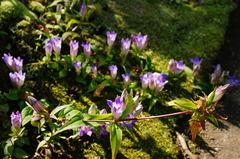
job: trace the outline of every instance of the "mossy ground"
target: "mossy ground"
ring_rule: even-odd
[[[102,2],[103,8],[102,15],[94,14],[91,21],[98,27],[94,36],[87,39],[101,43],[106,39],[105,31],[114,31],[118,33],[115,47],[120,49],[120,42],[121,38],[127,38],[140,32],[144,35],[148,35],[149,40],[146,53],[151,56],[153,63],[153,70],[166,71],[169,59],[182,60],[191,68],[191,64],[189,59],[197,56],[204,59],[202,70],[203,76],[206,76],[210,70],[217,55],[217,52],[224,40],[224,36],[228,21],[229,12],[235,7],[232,1],[228,0],[212,0],[204,1],[210,3],[203,3],[203,1],[192,1],[177,3],[173,1],[170,2],[166,0],[159,1],[147,0],[130,0]],[[51,70],[46,70],[46,68],[33,67],[28,65],[25,68],[27,72],[27,81],[28,87],[32,89],[37,99],[43,98],[51,105],[59,105],[69,103],[74,105],[85,113],[92,103],[97,105],[99,109],[108,107],[105,99],[114,99],[119,93],[108,88],[104,89],[101,97],[93,97],[93,93],[88,93],[81,89],[82,85],[74,81],[75,74],[73,73],[66,77],[61,79],[57,78],[58,74]],[[174,135],[172,135],[172,129],[175,125],[178,117],[169,118],[163,119],[158,119],[147,121],[138,121],[136,125],[138,129],[134,128],[136,137],[134,138],[125,133],[121,148],[117,158],[179,158],[181,155],[175,143]],[[78,139],[79,144],[74,141],[67,145],[66,151],[64,156],[71,157],[81,156],[87,158],[110,158],[111,151],[109,141],[107,137],[100,139],[86,137],[82,139]],[[167,113],[171,113],[175,110],[167,106],[163,103],[157,103],[151,112],[143,114],[147,116]],[[188,98],[193,95],[187,90],[179,92],[180,88],[173,87],[175,85],[166,86],[168,96],[172,92],[171,97],[180,96]],[[170,97],[162,96],[166,100],[170,100]],[[143,105],[148,107],[148,102],[144,102]],[[18,52],[17,55],[25,54]],[[6,82],[5,80],[0,80]]]

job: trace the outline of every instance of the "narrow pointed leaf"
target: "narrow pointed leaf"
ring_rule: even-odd
[[[116,157],[121,144],[122,138],[122,129],[120,125],[118,124],[112,123],[111,122],[109,126],[110,130],[110,141],[112,153],[112,159],[115,159]]]
[[[188,110],[196,111],[197,109],[196,105],[190,100],[183,98],[180,98],[173,100],[167,103],[169,104],[167,105],[180,107]]]

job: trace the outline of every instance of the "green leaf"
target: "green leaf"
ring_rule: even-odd
[[[99,58],[99,62],[98,67],[102,66],[103,65],[108,64],[105,57],[106,56],[100,55],[98,53],[97,57]]]
[[[38,149],[44,146],[47,142],[46,140],[42,140],[38,145],[36,151],[40,150]]]
[[[7,143],[4,148],[4,155],[7,156],[11,156],[13,153],[14,147],[13,143],[14,145],[13,141],[9,140],[8,139]]]
[[[68,28],[71,27],[72,24],[79,24],[81,22],[75,19],[72,19],[67,23],[66,30],[70,29]]]
[[[122,138],[122,128],[119,124],[111,123],[109,124],[110,132],[110,141],[112,153],[112,159],[115,159],[116,157],[121,144]]]
[[[154,105],[155,105],[158,100],[158,98],[151,98],[150,101],[150,103],[148,111],[150,111]]]
[[[137,87],[138,82],[134,82],[130,84],[128,88],[131,89],[133,89]]]
[[[133,100],[133,92],[131,91],[128,95],[125,100],[126,102],[126,108],[123,113],[121,117],[120,118],[120,119],[124,119],[132,110]]]
[[[6,104],[0,105],[0,112],[2,112],[7,113],[9,110],[9,106],[6,102]]]
[[[102,114],[100,115],[96,114],[92,114],[82,115],[84,116],[84,120],[112,120],[113,116],[110,112],[109,114]],[[85,122],[87,125],[93,126],[95,126],[93,127],[98,126],[104,123],[105,122]]]
[[[147,55],[146,64],[144,68],[146,70],[150,70],[151,68],[151,58],[148,56]]]
[[[66,40],[70,35],[72,40],[73,39],[76,37],[80,37],[80,35],[78,33],[69,31],[64,33],[63,32],[62,39],[63,41]]]
[[[51,7],[56,5],[61,2],[63,1],[61,0],[56,0],[52,2],[48,7]]]
[[[86,77],[91,71],[91,67],[85,62],[83,62],[82,65],[82,73],[84,78],[86,78]]]
[[[207,102],[207,106],[211,104],[212,104],[213,99],[214,99],[217,87],[215,87],[213,91],[208,95]]]
[[[94,53],[98,53],[98,47],[95,45],[91,45],[91,49],[92,49]]]
[[[85,78],[78,76],[76,77],[76,81],[85,85],[87,84]]]
[[[111,81],[107,79],[103,81],[100,85],[102,87],[110,86],[111,85]]]
[[[87,125],[81,120],[83,119],[82,115],[77,115],[75,116],[68,121],[61,127],[57,130],[55,134],[57,134],[61,132],[66,130],[71,129],[78,128],[76,127]]]
[[[32,117],[32,113],[33,111],[31,107],[27,106],[21,111],[22,119],[22,126],[23,126],[28,123],[31,119]]]
[[[88,88],[88,92],[90,92],[96,89],[98,85],[98,84],[93,78]]]
[[[59,78],[62,78],[67,76],[67,72],[63,69],[59,71]]]
[[[10,100],[14,100],[12,101],[17,100],[20,98],[17,90],[15,89],[11,89],[10,88],[9,93],[4,93],[4,95]]]
[[[63,59],[65,59],[63,60],[69,64],[71,64],[72,63],[70,55],[65,55]]]
[[[185,65],[184,70],[185,72],[190,79],[194,79],[193,70],[186,66]]]
[[[183,98],[180,98],[173,100],[169,102],[168,101],[168,105],[173,106],[175,106],[183,108],[189,110],[195,111],[197,110],[197,106],[190,100]]]
[[[67,107],[71,106],[71,104],[67,104],[69,105],[64,105],[56,107],[56,108],[51,111],[50,115],[54,115],[58,112]]]

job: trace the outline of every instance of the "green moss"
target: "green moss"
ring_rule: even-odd
[[[32,12],[21,2],[17,0],[5,0],[1,2],[0,9],[0,14],[2,14],[3,15],[5,19],[10,20],[12,18],[23,18],[29,21],[35,20],[38,19],[36,15]]]

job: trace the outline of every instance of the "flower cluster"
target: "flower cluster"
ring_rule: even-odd
[[[22,72],[23,61],[24,60],[19,57],[17,58],[12,58],[14,57],[10,55],[10,53],[6,54],[4,54],[4,56],[2,58],[5,63],[12,72],[13,70],[13,74],[11,71],[9,74],[10,79],[13,85],[19,90],[20,90],[20,89],[24,83],[25,79],[25,73]]]
[[[180,62],[173,60],[175,59],[171,59],[168,64],[168,71],[174,73],[174,74],[178,74],[182,72],[183,69],[184,71],[185,63],[184,65],[183,61],[178,61]]]
[[[147,73],[142,76],[140,76],[140,77],[142,84],[142,88],[145,89],[149,88],[151,90],[153,94],[158,92],[162,90],[165,84],[168,83],[167,78],[168,76],[163,72],[159,73],[157,72],[151,73],[149,72]]]

